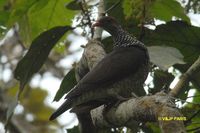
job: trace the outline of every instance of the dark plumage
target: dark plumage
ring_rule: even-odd
[[[132,96],[131,93],[136,91],[138,95],[144,94],[143,85],[144,81],[145,81],[148,74],[149,62],[149,57],[148,52],[143,43],[137,40],[122,29],[120,25],[111,17],[103,17],[92,26],[97,26],[101,27],[112,35],[114,42],[114,48],[112,52],[107,55],[89,72],[84,76],[72,90],[68,93],[66,97],[66,101],[58,108],[56,112],[54,112],[50,118],[51,121],[67,110],[72,108],[71,112],[77,112],[75,113],[81,112],[88,111],[99,106],[103,104],[108,104],[113,103],[124,98],[128,98]]]

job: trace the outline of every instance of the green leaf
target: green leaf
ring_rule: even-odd
[[[196,97],[193,98],[193,102],[196,103],[200,103],[200,91],[198,90],[196,90],[194,96]]]
[[[186,85],[182,87],[181,91],[178,96],[178,98],[186,100],[188,95],[189,90],[192,89],[189,85],[189,83],[186,83],[188,84],[184,84]],[[182,104],[187,103],[185,101],[181,101]]]
[[[148,20],[149,16],[149,12],[148,9],[151,3],[152,3],[151,1],[139,0],[123,0],[123,12],[127,19],[133,18],[132,19],[131,23],[136,22],[134,21],[139,21],[137,22],[138,24],[141,23],[141,19],[143,21],[142,19]],[[145,12],[144,9],[144,5],[145,7]],[[144,17],[144,13],[145,15],[145,19]]]
[[[150,46],[152,47],[148,47],[148,49],[150,57],[151,62],[156,65],[163,70],[166,71],[167,69],[175,64],[185,64],[185,62],[183,60],[183,56],[179,51],[179,50],[173,47],[157,46]]]
[[[20,34],[24,44],[30,44],[30,42],[42,32],[46,30],[54,27],[60,25],[62,26],[67,25],[71,25],[72,20],[77,12],[78,11],[72,10],[70,10],[65,8],[65,4],[71,2],[71,0],[29,0],[27,3],[27,0],[16,0],[18,1],[14,1],[12,9],[10,12],[10,16],[8,13],[8,21],[6,17],[3,17],[2,16],[4,22],[7,26],[11,26],[16,22],[18,22],[20,29]],[[1,11],[0,13],[0,20],[1,22]],[[2,13],[5,16],[6,14]]]
[[[5,26],[9,18],[10,12],[6,9],[7,7],[6,8],[7,2],[7,0],[0,0],[0,26]]]
[[[197,59],[200,54],[200,28],[189,25],[187,23],[180,21],[172,21],[165,24],[157,26],[156,29],[157,30],[151,30],[146,31],[145,37],[144,40],[145,45],[151,46],[155,46],[155,45],[159,46],[163,46],[174,47],[178,49],[184,56],[184,61],[188,63],[192,63]],[[162,55],[163,54],[159,55],[162,56]]]
[[[113,43],[114,43],[112,39],[112,37],[106,37],[108,38],[104,38],[102,41],[102,42],[104,46],[104,50],[105,48],[106,53],[110,53],[113,49]]]
[[[20,81],[20,91],[22,91],[26,83],[29,81],[33,74],[34,74],[39,71],[39,70],[42,66],[47,58],[51,50],[58,41],[67,31],[71,29],[71,27],[67,26],[59,26],[51,29],[42,33],[36,38],[33,41],[28,52],[27,53],[19,62],[14,72],[14,77],[18,80]]]
[[[49,117],[54,110],[54,109],[50,107],[45,104],[45,98],[47,97],[48,93],[47,91],[39,88],[27,88],[24,92],[23,94],[25,94],[22,96],[26,97],[28,93],[29,98],[28,96],[28,98],[24,98],[20,100],[22,105],[23,105],[24,109],[25,107],[26,112],[33,114],[36,121],[48,121]]]
[[[50,0],[41,0],[37,1],[31,8],[32,13],[33,12],[37,12],[42,9],[47,5]]]
[[[116,18],[121,25],[122,23],[122,25],[126,23],[124,13],[121,11],[123,11],[122,2],[121,2],[114,8],[113,8],[108,12],[109,16],[112,16]],[[120,1],[116,0],[105,0],[104,2],[105,10],[107,10]]]
[[[12,10],[9,21],[9,25],[11,25],[18,21],[20,19],[25,15],[27,14],[29,10],[34,4],[38,2],[38,0],[29,0],[27,3],[27,0],[18,0],[13,4],[14,6],[12,9]]]
[[[69,91],[76,85],[75,70],[74,68],[70,70],[66,75],[62,81],[60,87],[55,96],[53,101],[59,101],[62,97],[63,95]]]
[[[190,23],[190,19],[189,19],[184,11],[184,8],[175,0],[156,0],[150,8],[150,12],[152,16],[158,19],[166,21],[171,21],[173,16],[174,16],[188,22],[189,23]]]
[[[7,0],[1,0],[0,3],[0,9],[1,9],[5,6],[5,2],[6,4]]]
[[[146,125],[147,127],[151,129],[153,133],[161,133],[161,131],[159,127],[156,123],[151,123],[147,122]]]
[[[155,70],[154,72],[154,76],[153,81],[154,87],[151,91],[152,94],[153,92],[153,94],[157,92],[161,91],[161,90],[164,86],[168,88],[169,88],[169,87],[171,83],[174,79],[174,76],[170,73],[166,72],[168,71],[164,71],[157,69],[159,70]]]
[[[0,26],[3,26],[1,25],[5,26],[5,25],[8,20],[10,13],[7,11],[1,11],[0,9]]]
[[[14,99],[9,105],[9,107],[7,111],[7,118],[6,116],[7,120],[8,120],[12,115],[15,109],[18,104],[18,100],[16,99]]]
[[[126,0],[124,0],[123,3],[123,11],[125,15],[129,17],[133,15],[133,13],[134,9],[133,9],[132,5],[134,1]],[[137,1],[138,0],[136,0],[136,1]],[[141,1],[140,2],[141,4]],[[135,7],[136,9],[136,6]]]
[[[28,13],[27,19],[23,21],[25,21],[28,24],[30,28],[29,33],[31,37],[31,38],[35,38],[39,33],[46,29],[47,29],[60,25],[71,25],[72,21],[72,20],[77,12],[77,11],[66,9],[65,6],[66,3],[71,2],[71,0],[49,0],[49,1],[46,5],[46,6],[41,9],[37,11],[36,11],[32,8]],[[23,27],[23,22],[22,25]]]
[[[72,127],[74,128],[68,129],[67,128],[67,133],[79,133],[80,131],[79,132],[79,127],[77,126]]]
[[[18,98],[16,97],[9,105],[8,109],[6,113],[6,120],[5,129],[7,129],[9,122],[11,119],[13,115],[15,109],[18,104]]]
[[[194,63],[199,56],[200,54],[200,28],[198,27],[192,26],[184,22],[180,21],[172,21],[165,24],[157,26],[155,30],[149,31],[151,30],[146,30],[144,40],[145,45],[152,46],[152,45],[173,47],[177,48],[183,55],[184,57],[184,61],[188,64],[179,64],[173,65],[176,69],[180,70],[182,73],[186,72],[189,67]],[[191,80],[193,85],[196,87],[194,88],[200,88],[200,83],[199,85],[200,79],[200,72],[199,72],[195,74]],[[191,88],[190,86],[186,85],[180,95],[180,97],[184,99],[187,95],[187,91]],[[162,56],[162,53],[159,55],[157,56]],[[166,51],[161,51],[164,52]]]
[[[67,3],[65,7],[68,9],[73,10],[81,10],[79,5],[76,0],[74,0],[72,1],[68,3]]]

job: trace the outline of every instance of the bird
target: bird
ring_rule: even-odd
[[[113,105],[113,103],[118,103],[119,101],[123,101],[134,96],[134,92],[138,92],[137,96],[138,95],[145,94],[143,87],[145,81],[148,75],[149,69],[149,54],[147,49],[143,43],[124,30],[120,24],[113,17],[109,16],[103,16],[92,25],[94,27],[100,27],[109,33],[110,33],[113,39],[113,50],[104,57],[100,62],[96,64],[94,68],[85,75],[66,95],[64,103],[50,116],[49,120],[54,120],[63,113],[71,108],[70,112],[79,113],[83,112],[87,112],[102,105]]]

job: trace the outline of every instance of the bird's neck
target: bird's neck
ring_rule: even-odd
[[[116,30],[114,34],[112,34],[115,45],[114,43],[114,47],[120,47],[135,46],[144,47],[144,44],[138,40],[134,37],[132,36],[127,32],[120,26],[121,27],[116,28]]]

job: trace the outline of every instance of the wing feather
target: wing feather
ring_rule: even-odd
[[[114,50],[109,54],[102,59],[91,71],[87,73],[71,91],[67,94],[66,98],[69,99],[76,97],[91,90],[100,88],[111,85],[116,82],[121,80],[126,77],[137,72],[142,63],[144,63],[146,57],[145,56],[145,51],[142,49],[137,48],[133,47],[127,47],[125,48],[119,48]]]

